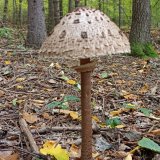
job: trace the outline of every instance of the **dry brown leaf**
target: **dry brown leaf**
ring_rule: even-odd
[[[37,103],[42,104],[46,102],[43,100],[33,100],[34,103]]]
[[[147,92],[148,92],[149,88],[148,84],[145,84],[139,91],[139,93],[143,94]]]
[[[5,92],[1,90],[0,91],[0,97],[4,96]]]
[[[125,158],[124,160],[132,160],[132,155],[130,154],[128,154]]]
[[[116,80],[116,82],[115,80],[116,84],[125,84],[126,81],[124,80]]]
[[[112,111],[111,110],[110,115],[115,116],[116,116],[124,112],[124,109],[118,109],[120,110]]]
[[[52,120],[53,117],[49,115],[49,114],[45,112],[44,114],[43,112],[43,118],[45,119]]]
[[[160,136],[160,129],[155,129],[157,130],[154,130],[148,133],[154,134],[152,135]]]
[[[122,89],[121,94],[125,99],[130,100],[134,100],[138,99],[138,96],[130,93],[124,90],[123,91]]]
[[[127,156],[129,154],[126,152],[122,151],[118,151],[114,153],[113,152],[113,156],[117,158],[123,158]]]
[[[15,154],[9,155],[9,156],[4,159],[6,160],[19,160],[19,154],[17,153],[13,153]]]
[[[4,159],[12,154],[12,151],[0,151],[0,160],[6,160]]]
[[[33,123],[37,121],[38,120],[37,115],[34,115],[31,113],[24,112],[23,115],[23,117],[27,122],[32,124]]]
[[[74,144],[72,144],[69,151],[70,157],[74,158],[75,157],[80,157],[80,148]]]

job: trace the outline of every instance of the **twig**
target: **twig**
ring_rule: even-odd
[[[19,122],[21,130],[24,132],[28,139],[32,150],[36,153],[40,153],[39,152],[38,146],[37,146],[35,141],[30,131],[29,130],[28,126],[26,122],[23,118],[20,118]]]

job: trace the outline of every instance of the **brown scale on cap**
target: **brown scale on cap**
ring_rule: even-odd
[[[127,38],[117,26],[116,24],[111,21],[109,17],[108,17],[99,10],[84,8],[77,8],[72,12],[68,14],[62,18],[60,23],[56,27],[55,25],[54,31],[51,36],[46,39],[42,46],[40,50],[41,55],[47,55],[48,51],[50,56],[69,58],[73,59],[76,58],[87,58],[96,57],[115,54],[130,52],[130,47],[129,42]],[[99,46],[98,48],[95,46]]]

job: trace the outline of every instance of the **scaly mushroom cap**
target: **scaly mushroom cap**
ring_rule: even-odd
[[[58,25],[54,29],[53,33],[46,39],[41,48],[39,52],[43,55],[46,55],[58,57],[71,58],[71,59],[78,58],[86,58],[97,57],[106,55],[110,54],[125,53],[130,53],[130,46],[129,42],[127,38],[117,26],[116,24],[111,21],[108,17],[99,10],[83,8],[77,8],[77,9],[63,17]]]

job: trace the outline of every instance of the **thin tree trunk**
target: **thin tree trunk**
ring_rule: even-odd
[[[16,0],[13,0],[13,24],[17,24],[17,4]]]
[[[60,11],[60,18],[64,17],[63,16],[63,0],[59,0],[60,5],[59,3],[60,7],[59,5]]]
[[[121,23],[122,15],[122,11],[121,6],[122,4],[121,0],[119,0],[119,28],[121,28]]]
[[[75,7],[76,9],[79,5],[79,0],[75,0]]]
[[[87,6],[87,0],[84,1],[84,6]]]
[[[31,47],[38,48],[40,48],[46,36],[46,31],[45,20],[43,10],[43,0],[28,0],[28,26],[27,41],[27,45]]]
[[[4,6],[3,19],[3,23],[5,24],[7,20],[8,8],[8,0],[4,0]]]
[[[47,31],[49,35],[52,31],[55,25],[54,22],[54,5],[53,0],[48,0],[48,20]]]
[[[98,0],[98,7],[100,11],[102,8],[101,0]]]
[[[60,20],[60,0],[53,0],[54,8],[54,20],[55,24],[54,25],[58,24]]]
[[[19,25],[21,28],[22,22],[22,0],[19,0],[19,8],[18,19]]]
[[[130,36],[130,40],[131,44],[134,43],[147,43],[151,41],[150,29],[151,27],[151,11],[150,0],[144,0],[146,1],[138,0],[133,0],[132,13],[132,22]]]
[[[73,8],[72,2],[73,4],[72,0],[69,0],[68,7],[68,12],[72,12]]]

